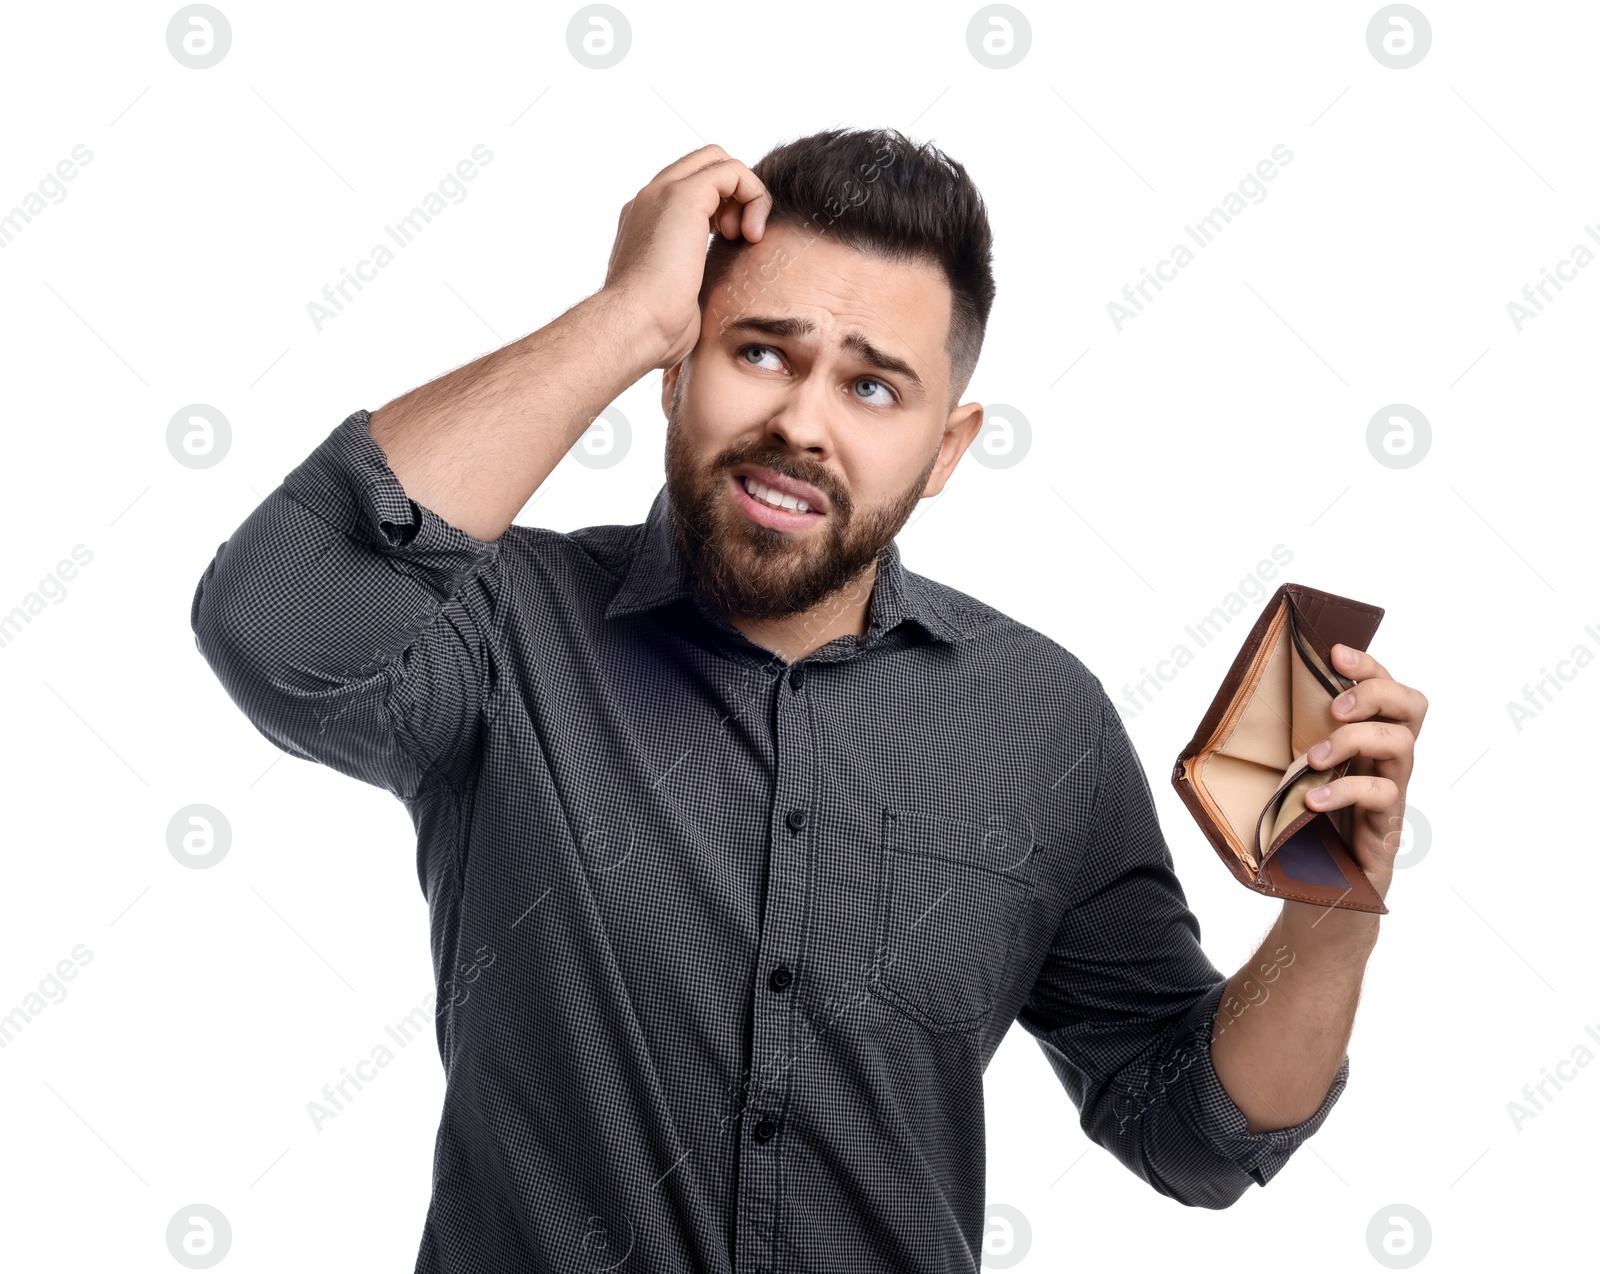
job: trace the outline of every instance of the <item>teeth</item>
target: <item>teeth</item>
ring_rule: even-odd
[[[776,491],[752,478],[745,476],[742,480],[746,490],[752,497],[768,504],[773,507],[802,512],[810,512],[810,506],[796,497]]]

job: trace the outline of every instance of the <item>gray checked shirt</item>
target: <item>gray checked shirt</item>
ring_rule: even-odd
[[[904,569],[895,543],[881,554],[864,636],[843,635],[791,665],[699,607],[671,536],[665,487],[642,522],[560,532],[518,524],[486,543],[409,500],[358,410],[343,421],[220,545],[194,591],[190,618],[199,651],[246,718],[279,748],[395,794],[413,817],[438,992],[435,1031],[447,1082],[417,1274],[976,1271],[986,1222],[983,1071],[1014,1020],[1037,1040],[1088,1136],[1161,1194],[1187,1205],[1221,1209],[1272,1177],[1325,1118],[1347,1083],[1347,1057],[1316,1114],[1295,1127],[1252,1135],[1213,1071],[1208,1040],[1226,979],[1204,954],[1138,759],[1101,682],[1057,642],[964,594]],[[1043,1133],[1068,1143],[1065,1106],[1039,1114]]]

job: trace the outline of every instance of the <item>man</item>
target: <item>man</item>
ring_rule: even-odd
[[[970,597],[904,569],[893,538],[919,500],[938,494],[981,426],[981,405],[963,402],[994,293],[984,206],[962,166],[895,133],[830,131],[780,146],[752,169],[709,145],[668,166],[622,209],[604,287],[541,330],[339,426],[223,544],[196,589],[191,618],[199,649],[252,723],[282,748],[393,792],[413,814],[439,988],[437,1032],[448,1084],[417,1271],[971,1271],[978,1265],[985,1212],[983,1070],[1014,1019],[1037,1038],[1094,1139],[1165,1196],[1216,1209],[1270,1178],[1325,1118],[1347,1080],[1345,1048],[1377,916],[1288,903],[1258,954],[1230,981],[1205,957],[1128,736],[1098,680],[1058,644]],[[663,368],[667,480],[643,523],[558,533],[511,522],[600,411],[651,368]],[[1361,864],[1385,893],[1424,700],[1361,652],[1338,650],[1356,686],[1319,768],[1361,758],[1313,807],[1358,806]],[[1271,998],[1213,1033],[1213,1022],[1271,967]]]

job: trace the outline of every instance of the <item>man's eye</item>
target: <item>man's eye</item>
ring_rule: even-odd
[[[750,344],[741,347],[738,352],[739,356],[743,357],[753,352],[762,355],[771,355],[775,358],[779,357],[772,347],[756,344]]]
[[[858,388],[863,384],[875,386],[882,391],[884,396],[871,401],[876,405],[891,405],[897,400],[893,392],[884,382],[870,377],[864,377],[858,379],[855,383]]]

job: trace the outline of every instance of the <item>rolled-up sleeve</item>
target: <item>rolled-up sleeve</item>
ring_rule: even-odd
[[[502,619],[499,543],[478,540],[409,498],[368,429],[368,412],[350,414],[237,528],[206,567],[192,598],[190,621],[198,649],[234,702],[262,735],[290,754],[321,763],[408,800],[432,777],[458,781],[467,770],[494,689],[496,634]]]
[[[1228,981],[1201,948],[1199,923],[1189,908],[1158,822],[1149,785],[1120,718],[1101,690],[1101,731],[1093,812],[1052,947],[1017,1021],[1036,1038],[1079,1113],[1083,1131],[1157,1191],[1191,1207],[1224,1208],[1236,1202],[1253,1181],[1264,1186],[1326,1118],[1348,1080],[1347,1056],[1317,1112],[1298,1125],[1254,1134],[1219,1080],[1210,1057],[1214,1017]]]

